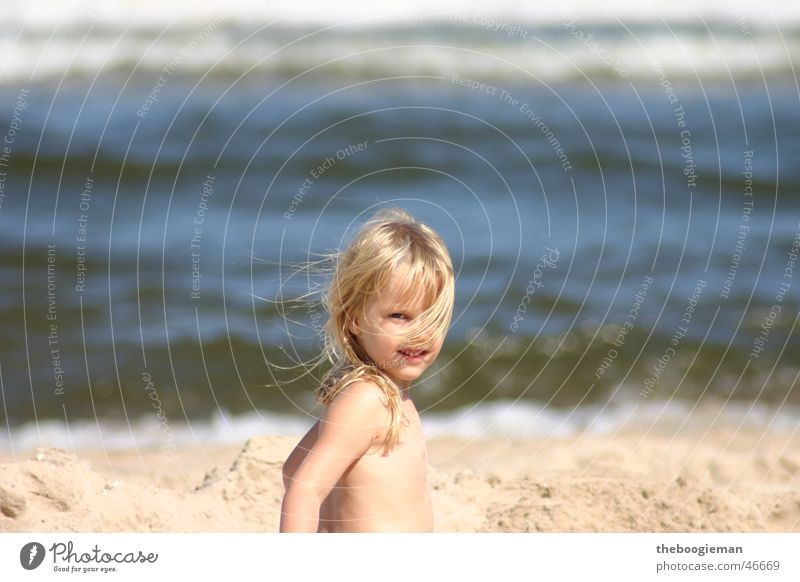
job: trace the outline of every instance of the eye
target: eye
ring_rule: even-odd
[[[407,317],[404,313],[396,312],[390,315],[391,318],[395,318],[395,319],[399,318],[403,319],[407,319]]]

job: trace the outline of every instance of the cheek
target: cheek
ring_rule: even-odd
[[[381,342],[388,347],[392,347],[396,348],[402,341],[402,335],[398,330],[388,329],[390,330],[385,330],[381,338]]]
[[[389,326],[385,326],[383,327],[372,327],[370,335],[370,339],[373,344],[374,345],[387,349],[397,345],[401,337]]]

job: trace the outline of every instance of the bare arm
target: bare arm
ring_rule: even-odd
[[[313,448],[316,443],[320,421],[318,420],[301,439],[284,463],[282,470],[283,481],[285,489],[288,489],[290,484],[297,469],[304,461],[309,451]]]
[[[313,448],[316,443],[320,421],[318,420],[301,439],[284,463],[282,470],[282,477],[285,490],[287,491],[297,469],[304,461],[309,451]],[[323,502],[320,508],[318,532],[322,533],[329,531],[331,494]]]
[[[346,387],[328,407],[319,422],[316,438],[287,480],[288,486],[282,503],[280,532],[317,532],[319,525],[320,507],[340,477],[352,463],[360,458],[381,435],[388,421],[388,412],[382,401],[379,389],[369,382],[360,382]],[[287,462],[295,462],[303,454],[299,452],[293,461],[291,454]],[[305,444],[310,444],[314,439],[307,434],[308,440]]]

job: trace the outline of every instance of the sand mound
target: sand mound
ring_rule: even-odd
[[[281,456],[285,447],[275,446],[274,437],[261,437],[248,441],[229,470],[223,472],[216,468],[209,472],[193,492],[181,492],[168,488],[110,479],[74,455],[57,448],[38,448],[33,457],[18,464],[0,464],[0,529],[7,531],[187,532],[198,531],[277,531],[280,502],[283,492],[280,471],[285,456]]]
[[[635,444],[628,438],[615,442],[519,442],[494,457],[482,455],[478,444],[443,442],[432,447],[444,460],[429,468],[428,476],[434,508],[436,531],[485,532],[729,532],[800,531],[800,460],[784,438],[762,444],[757,452],[726,446],[724,454],[713,444],[698,448],[670,440],[668,445],[651,436]],[[24,462],[0,464],[0,530],[11,532],[60,531],[95,532],[196,532],[213,531],[276,532],[283,491],[281,467],[298,438],[266,436],[251,439],[239,450],[231,449],[219,457],[230,460],[202,469],[210,461],[204,450],[182,450],[182,464],[151,472],[133,467],[129,455],[114,468],[114,454],[86,455],[102,466],[101,459],[112,463],[112,471],[99,471],[89,462],[59,448],[38,448]],[[161,460],[157,452],[137,453],[137,460],[155,468]]]

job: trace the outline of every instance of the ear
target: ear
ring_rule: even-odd
[[[358,322],[358,317],[356,316],[352,318],[348,318],[347,329],[354,335],[358,337],[362,334]]]

